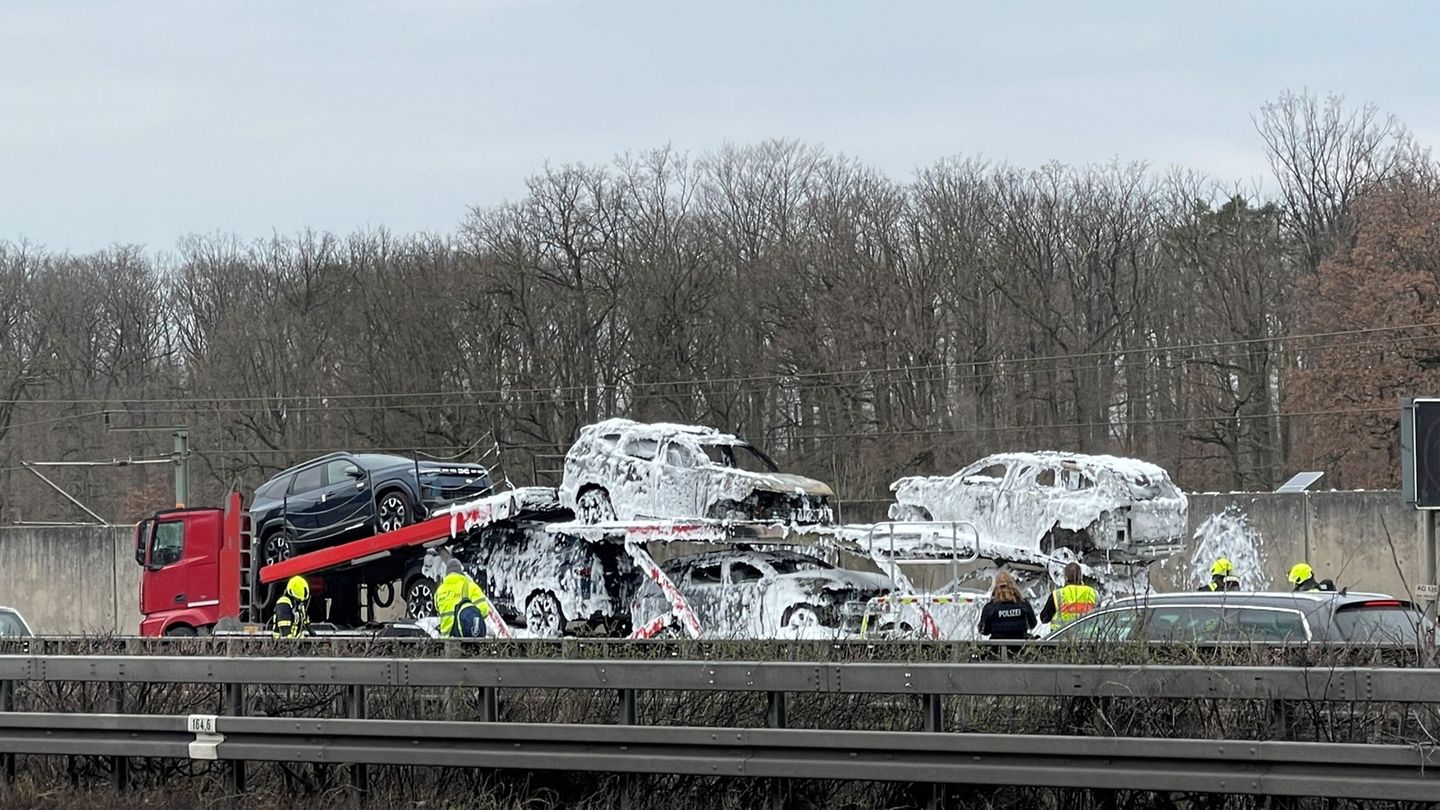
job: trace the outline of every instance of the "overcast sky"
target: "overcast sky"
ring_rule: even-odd
[[[0,8],[0,241],[25,239],[58,250],[86,251],[120,241],[168,251],[184,233],[221,231],[251,238],[310,227],[342,231],[383,224],[395,231],[452,231],[470,207],[515,199],[542,163],[605,162],[618,152],[665,145],[700,155],[723,143],[792,137],[855,156],[899,178],[944,156],[973,155],[1020,164],[1141,159],[1161,168],[1179,163],[1234,180],[1263,178],[1267,167],[1250,116],[1284,88],[1337,92],[1395,114],[1430,145],[1440,138],[1440,61],[1433,58],[1440,8],[1434,3],[1279,2],[1119,3],[658,2],[151,2],[7,0]]]

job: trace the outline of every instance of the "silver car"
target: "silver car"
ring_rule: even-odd
[[[8,607],[0,607],[0,638],[9,637],[32,637],[33,633],[30,627],[18,610]]]
[[[559,494],[562,506],[573,511],[579,520],[590,523],[656,518],[754,520],[818,524],[833,524],[832,491],[824,482],[780,472],[774,462],[748,442],[708,427],[667,424],[645,424],[623,419],[613,419],[583,428],[566,456]]]
[[[1011,544],[1021,553],[1053,554],[1067,548],[1080,558],[1143,561],[1161,559],[1184,548],[1188,502],[1161,467],[1142,461],[1112,456],[1041,452],[999,454],[980,459],[952,476],[904,477],[890,486],[896,497],[889,510],[892,520],[969,521],[985,541]]]

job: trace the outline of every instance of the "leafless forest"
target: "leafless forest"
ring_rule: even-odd
[[[1394,433],[1399,396],[1433,393],[1440,357],[1440,196],[1432,156],[1396,120],[1343,99],[1284,94],[1256,112],[1253,125],[1273,170],[1258,188],[1142,164],[1021,167],[947,158],[898,180],[812,145],[777,140],[695,156],[671,149],[629,154],[608,165],[544,167],[520,200],[472,208],[453,234],[302,233],[252,241],[225,235],[189,235],[167,253],[128,245],[79,256],[21,242],[0,243],[0,521],[85,519],[23,468],[23,463],[168,456],[171,424],[191,433],[192,502],[215,502],[229,486],[251,487],[286,465],[332,449],[381,449],[475,459],[497,444],[508,477],[523,484],[553,468],[579,426],[608,415],[712,424],[754,439],[785,465],[833,482],[845,503],[884,499],[888,482],[905,473],[947,472],[988,451],[1054,448],[1139,455],[1167,466],[1185,489],[1267,489],[1298,469],[1327,469],[1331,486],[1381,488],[1396,479]],[[122,521],[170,502],[169,466],[51,467],[43,471],[105,517]]]

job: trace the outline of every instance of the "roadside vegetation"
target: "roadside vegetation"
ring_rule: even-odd
[[[0,241],[0,385],[0,520],[75,520],[79,513],[23,468],[20,462],[145,459],[170,453],[168,435],[115,429],[185,426],[191,435],[193,501],[214,503],[232,486],[248,490],[281,468],[331,449],[390,450],[498,461],[515,483],[550,483],[578,427],[608,416],[712,424],[753,438],[786,467],[833,483],[853,521],[881,513],[890,482],[906,474],[946,473],[995,450],[1052,448],[1143,457],[1166,467],[1185,490],[1268,490],[1296,469],[1321,469],[1335,488],[1383,488],[1396,483],[1396,392],[1422,392],[1440,383],[1432,346],[1440,334],[1440,243],[1433,226],[1440,201],[1435,161],[1401,124],[1372,107],[1288,92],[1265,104],[1252,121],[1274,170],[1261,189],[1176,169],[1132,163],[1027,167],[948,157],[899,179],[813,145],[777,140],[693,155],[674,149],[628,153],[607,165],[545,166],[513,202],[477,201],[451,234],[303,233],[253,240],[222,234],[183,236],[176,245],[124,245],[82,256]],[[124,524],[169,502],[168,467],[51,467],[46,473],[105,518]]]
[[[1201,647],[1125,645],[1035,645],[1003,660],[999,647],[974,643],[656,642],[563,641],[459,645],[380,642],[344,641],[291,644],[205,640],[157,641],[99,638],[43,641],[45,652],[80,654],[193,654],[427,657],[532,657],[536,658],[948,663],[1009,662],[1351,666],[1435,666],[1434,651],[1323,648]],[[1434,746],[1440,726],[1440,706],[1350,701],[1241,700],[1207,697],[1163,699],[1140,694],[1124,698],[947,697],[943,700],[946,732],[1350,742]],[[775,786],[765,780],[733,780],[718,791],[716,779],[370,766],[371,807],[518,808],[615,807],[622,790],[632,797],[631,807],[743,808],[765,805]],[[1,794],[0,806],[57,807],[80,798],[118,808],[226,805],[223,766],[172,760],[131,760],[132,795],[115,800],[106,758],[25,757],[20,758],[20,781]],[[1242,808],[1275,806],[1263,799],[1198,795],[954,786],[948,794],[953,807],[1121,807]],[[921,697],[914,695],[860,695],[791,692],[786,701],[789,727],[919,731],[923,726]],[[763,728],[768,700],[764,693],[699,693],[639,692],[636,715],[641,724]],[[518,687],[500,690],[498,708],[501,722],[616,723],[620,713],[619,694],[612,690],[555,690]],[[292,806],[297,801],[334,803],[353,800],[347,767],[250,764],[247,807]],[[480,691],[473,688],[370,688],[366,704],[370,718],[478,720],[484,716]],[[923,806],[927,786],[796,779],[788,787],[793,808]],[[344,717],[344,694],[339,687],[253,687],[246,692],[246,712],[253,715]],[[190,684],[138,684],[124,690],[126,712],[155,714],[223,713],[220,688]],[[109,711],[115,696],[105,684],[26,684],[17,689],[16,709],[37,711]],[[1359,805],[1300,801],[1285,806],[1339,808]],[[22,652],[17,641],[0,652]]]

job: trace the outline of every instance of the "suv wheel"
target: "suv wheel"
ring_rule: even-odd
[[[577,517],[584,523],[590,524],[613,521],[617,518],[612,503],[606,491],[597,487],[585,490],[577,497],[576,506]]]
[[[822,625],[818,608],[808,604],[800,604],[794,606],[787,611],[783,624],[789,628],[798,629],[818,627]]]
[[[888,516],[892,522],[933,522],[930,512],[921,505],[895,503],[889,507]]]
[[[377,505],[377,526],[380,533],[395,531],[413,522],[413,513],[409,499],[402,491],[392,490],[381,495]]]
[[[526,628],[534,636],[544,638],[556,638],[562,635],[565,625],[565,619],[558,599],[550,591],[543,591],[532,595],[526,604],[525,615]]]
[[[281,529],[268,535],[262,543],[262,555],[265,565],[271,565],[292,558],[295,554],[295,541],[294,536],[289,530]]]
[[[418,619],[436,616],[435,599],[436,583],[428,577],[421,575],[412,578],[405,584],[403,595],[406,606],[406,612],[409,618]]]

